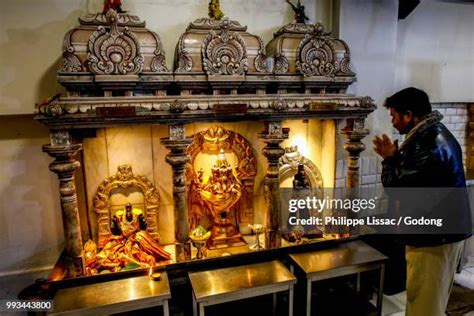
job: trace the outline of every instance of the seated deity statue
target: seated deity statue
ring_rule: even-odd
[[[137,244],[141,250],[159,260],[170,260],[170,254],[163,250],[161,246],[152,238],[146,230],[146,224],[143,212],[136,208],[132,208],[132,204],[127,203],[125,207],[125,211],[118,211],[114,217],[113,217],[111,230],[114,235],[118,235],[126,239],[126,245],[131,249],[135,249]]]
[[[112,220],[111,227],[112,234],[107,240],[104,247],[98,252],[92,241],[86,243],[84,247],[86,268],[86,274],[90,275],[99,273],[103,270],[107,270],[113,272],[119,271],[128,264],[132,263],[142,267],[154,266],[156,262],[170,259],[170,254],[163,249],[149,234],[146,230],[146,223],[142,211],[136,208],[132,208],[131,204],[127,203],[124,210],[118,211]]]

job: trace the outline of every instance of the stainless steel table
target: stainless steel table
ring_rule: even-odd
[[[169,316],[169,310],[168,301],[171,297],[170,289],[167,274],[162,272],[160,280],[154,281],[147,276],[130,278],[119,280],[69,288],[59,290],[55,296],[54,301],[54,310],[49,314],[56,315],[97,315],[110,314],[158,306],[163,306],[164,316]]]
[[[307,287],[306,308],[306,316],[311,315],[311,292],[312,282],[322,280],[353,274],[357,274],[357,283],[356,288],[358,293],[360,286],[360,273],[366,271],[380,269],[380,279],[377,300],[377,315],[381,315],[384,275],[384,263],[388,258],[381,253],[361,241],[348,242],[350,243],[339,244],[334,248],[306,253],[296,254],[289,255],[292,262],[292,271],[295,266],[302,270],[306,278]]]
[[[288,291],[289,297],[289,315],[293,316],[293,288],[296,281],[295,277],[283,264],[278,261],[267,262],[215,270],[189,273],[189,276],[193,290],[193,312],[195,316],[199,315],[204,316],[205,312],[205,306],[213,305],[273,293],[273,305],[274,311],[276,306],[276,292]]]

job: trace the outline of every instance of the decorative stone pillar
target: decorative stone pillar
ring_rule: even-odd
[[[346,119],[346,127],[341,130],[341,133],[346,136],[347,140],[343,147],[349,153],[348,162],[348,172],[346,182],[346,188],[359,188],[359,161],[360,153],[367,147],[360,141],[369,134],[369,130],[364,128],[364,119]]]
[[[59,188],[62,213],[63,217],[65,238],[65,257],[67,269],[67,277],[75,277],[83,275],[83,264],[82,253],[83,247],[77,201],[76,189],[74,179],[74,173],[80,166],[80,162],[74,158],[82,148],[82,144],[73,144],[68,131],[60,130],[51,132],[51,143],[42,147],[43,151],[55,159],[49,166],[51,171],[57,175],[60,183]]]
[[[185,152],[186,148],[191,144],[192,140],[185,137],[185,130],[184,125],[169,125],[169,138],[161,138],[161,142],[170,152],[166,157],[166,162],[171,165],[173,172],[173,190],[174,212],[175,234],[175,238],[177,242],[176,247],[176,260],[180,261],[191,260],[191,250],[189,238],[188,215],[185,175],[186,165],[189,162],[190,158]]]
[[[268,166],[265,178],[265,184],[267,192],[267,198],[268,208],[266,214],[266,231],[265,248],[270,248],[279,247],[281,244],[281,234],[280,230],[281,218],[280,190],[279,173],[279,158],[284,155],[285,151],[280,146],[281,143],[288,138],[289,129],[283,129],[282,126],[281,121],[274,121],[270,122],[266,122],[266,130],[258,135],[264,141],[266,145],[263,149],[263,155],[267,158]]]
[[[369,134],[369,130],[364,128],[364,119],[346,119],[346,126],[341,132],[346,136],[347,140],[343,147],[349,153],[348,162],[348,171],[346,181],[346,186],[347,190],[346,198],[351,199],[357,199],[359,195],[357,188],[359,188],[359,163],[360,153],[367,147],[360,141]],[[347,227],[340,231],[342,237],[347,237],[349,233],[353,235],[359,233],[359,227],[357,226],[350,229]],[[357,215],[351,211],[347,214],[343,214],[351,218]]]

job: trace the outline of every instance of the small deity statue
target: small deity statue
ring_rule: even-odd
[[[111,9],[117,12],[118,13],[124,13],[127,11],[123,11],[121,7],[122,3],[121,4],[121,0],[104,0],[103,14],[105,14]]]
[[[298,169],[293,179],[293,188],[296,189],[305,189],[309,187],[309,182],[306,177],[304,169],[304,165],[300,163],[299,165],[298,163]]]
[[[136,209],[132,209],[131,203],[127,203],[125,207],[125,212],[121,211],[117,212],[113,217],[111,225],[111,232],[115,235],[123,235],[128,238],[131,234],[137,231],[142,230],[146,230],[146,223],[143,214],[140,210]]]
[[[221,10],[220,7],[220,1],[218,0],[210,0],[208,7],[208,14],[211,19],[220,20],[223,18],[224,14]]]
[[[92,241],[88,241],[84,247],[84,253],[87,275],[99,274],[101,270],[107,270],[113,272],[119,271],[128,264],[131,263],[141,267],[146,267],[155,265],[157,261],[170,260],[170,254],[163,249],[149,234],[146,230],[146,222],[142,211],[132,207],[131,203],[127,203],[124,210],[120,210],[114,216],[111,223],[111,230],[112,234],[106,242],[104,247],[97,253],[97,247]]]
[[[285,1],[292,7],[292,8],[295,14],[295,19],[296,23],[301,23],[305,24],[309,19],[306,15],[304,11],[305,11],[305,9],[304,5],[302,5],[300,0],[298,0],[296,6],[288,0]]]
[[[117,226],[119,228],[114,230],[120,233],[120,236],[124,237],[128,242],[130,241],[134,244],[138,244],[143,251],[157,259],[162,259],[166,260],[170,259],[170,255],[150,236],[146,230],[146,224],[143,213],[141,210],[132,207],[131,203],[127,203],[125,207],[125,212],[119,210],[114,217],[112,227]]]

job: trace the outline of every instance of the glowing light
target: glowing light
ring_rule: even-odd
[[[129,280],[130,283],[128,296],[129,300],[131,300],[136,299],[135,286],[135,281],[133,278]]]
[[[309,152],[307,144],[307,138],[303,135],[297,134],[299,135],[295,135],[291,141],[291,146],[297,146],[299,152],[304,156],[308,156],[309,154]]]

